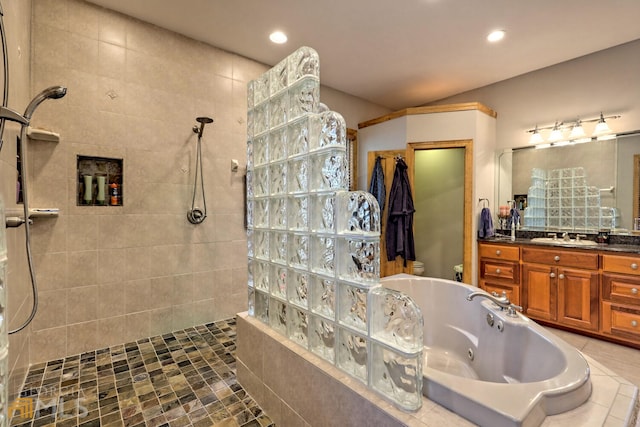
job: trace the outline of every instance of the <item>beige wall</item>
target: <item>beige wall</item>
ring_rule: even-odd
[[[30,53],[31,1],[13,1],[9,4],[4,2],[3,9],[8,48],[9,76],[10,83],[8,101],[8,106],[22,113],[29,100]],[[31,308],[31,296],[30,289],[27,285],[29,280],[24,244],[24,229],[6,229],[9,262],[7,279],[8,295],[8,306],[7,319],[10,329],[16,328],[29,316]],[[16,159],[17,151],[16,138],[20,128],[14,123],[7,122],[3,138],[4,143],[0,155],[1,194],[6,208],[12,213],[20,211],[21,207],[16,204]],[[10,370],[10,392],[14,392],[20,385],[29,362],[29,331],[10,336],[9,366]]]
[[[640,40],[635,41],[522,75],[517,77],[441,100],[433,104],[445,104],[461,102],[481,102],[498,112],[497,129],[497,148],[528,146],[529,135],[526,130],[534,128],[537,123],[541,126],[553,125],[556,120],[572,121],[579,117],[583,119],[598,117],[601,110],[605,115],[618,114],[623,116],[619,119],[611,121],[610,126],[617,131],[630,131],[640,129],[640,107],[637,88],[640,87]]]

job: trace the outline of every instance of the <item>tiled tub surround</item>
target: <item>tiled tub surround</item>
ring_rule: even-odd
[[[248,313],[336,366],[406,410],[417,410],[422,403],[422,316],[417,306],[406,296],[380,286],[380,209],[372,194],[362,191],[347,191],[346,124],[341,114],[319,108],[319,60],[317,52],[307,47],[302,47],[248,85],[247,201],[248,247]]]
[[[184,426],[265,427],[274,425],[270,419],[236,381],[235,339],[236,327],[234,318],[179,331],[37,364],[30,367],[21,395],[22,399],[31,399],[50,407],[34,413],[32,418],[23,418],[16,415],[11,422],[12,426],[116,427],[125,426],[148,427],[173,427]],[[63,409],[52,407],[59,402],[66,402]]]
[[[424,397],[422,407],[415,413],[402,412],[363,385],[322,359],[304,350],[298,345],[245,313],[240,313],[237,319],[237,367],[238,381],[278,426],[308,425],[312,426],[361,425],[365,419],[368,425],[425,427],[429,426],[458,427],[475,425]],[[546,418],[541,427],[593,427],[602,426],[637,427],[638,388],[590,357],[585,356],[591,371],[592,393],[587,402],[572,411]]]

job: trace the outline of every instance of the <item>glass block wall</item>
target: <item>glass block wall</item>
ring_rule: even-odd
[[[532,169],[531,187],[529,187],[527,198],[527,206],[524,213],[524,225],[529,228],[556,228],[587,232],[595,232],[601,229],[613,229],[619,221],[617,210],[609,208],[601,209],[600,189],[588,185],[584,167],[547,170],[536,168]]]
[[[249,313],[275,330],[359,380],[403,409],[418,410],[422,401],[422,316],[419,309],[409,297],[382,287],[379,282],[380,262],[380,211],[376,199],[367,192],[347,191],[346,124],[341,114],[326,109],[319,101],[319,57],[312,48],[302,47],[248,85],[247,203],[248,245],[248,283]]]

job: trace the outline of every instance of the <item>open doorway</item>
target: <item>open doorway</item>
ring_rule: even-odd
[[[462,264],[462,281],[471,284],[472,224],[471,212],[472,188],[472,140],[461,140],[459,141],[446,141],[409,143],[407,149],[407,162],[416,211],[414,215],[414,237],[416,248],[416,260],[424,263],[424,276],[452,279],[455,277],[454,267]]]

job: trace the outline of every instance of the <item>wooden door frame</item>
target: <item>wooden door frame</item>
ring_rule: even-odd
[[[473,140],[469,139],[464,140],[433,141],[421,142],[411,142],[407,143],[406,154],[406,161],[408,168],[409,179],[413,194],[415,194],[415,151],[422,150],[456,148],[462,148],[465,150],[464,157],[464,185],[463,218],[463,283],[471,284],[472,268],[472,252],[473,238],[472,219],[473,205],[472,201],[473,193]]]

